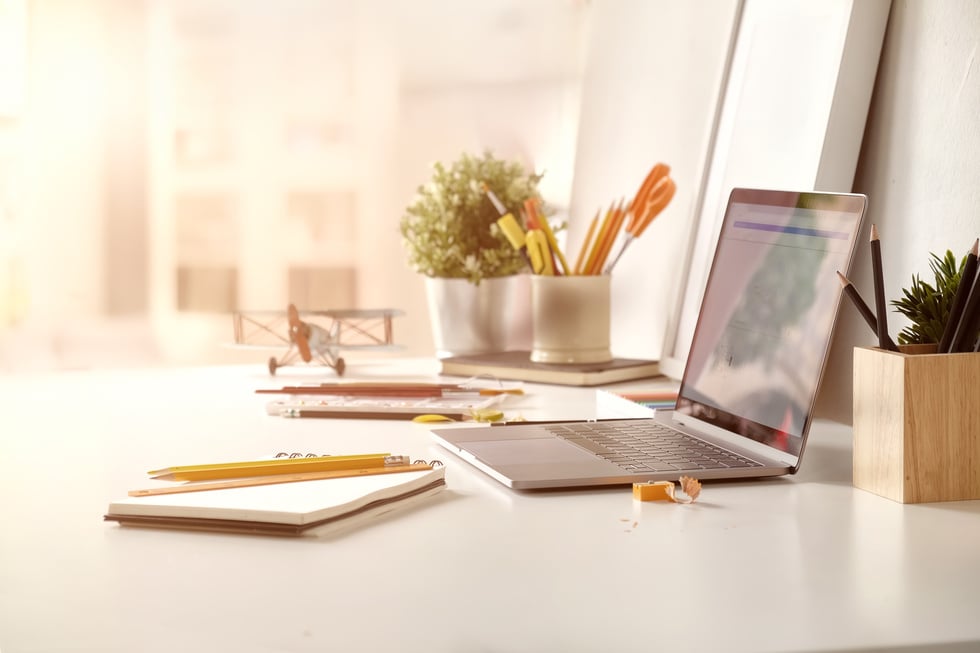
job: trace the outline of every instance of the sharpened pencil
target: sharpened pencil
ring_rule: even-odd
[[[574,274],[580,275],[584,273],[586,259],[593,237],[595,234],[599,220],[600,211],[597,211],[590,224],[583,242],[580,249],[574,268]]]
[[[839,271],[836,271],[845,293],[856,307],[870,328],[877,335],[878,329],[877,321],[874,314],[860,295],[849,279]],[[888,339],[889,349],[897,349],[889,335]]]
[[[977,270],[978,264],[978,246],[980,246],[980,238],[974,244],[967,256],[956,292],[950,309],[949,316],[938,347],[938,353],[950,353],[952,342],[968,299]]]
[[[174,467],[149,472],[153,479],[183,481],[211,480],[252,477],[305,472],[356,469],[385,466],[391,464],[405,464],[406,457],[382,453],[346,456],[328,456],[311,458],[282,459],[209,464]]]
[[[294,418],[358,419],[397,420],[412,420],[420,416],[436,415],[450,420],[461,421],[474,418],[471,413],[448,412],[437,410],[429,410],[414,412],[399,412],[365,411],[322,409],[312,408],[284,408],[280,413],[281,417]]]
[[[872,224],[870,244],[871,249],[877,319],[877,332],[880,349],[898,351],[888,333],[887,310],[887,302],[885,296],[879,235],[876,226]]]
[[[980,284],[975,276],[973,279],[963,279],[960,283],[969,283],[971,288],[949,348],[949,353],[973,351],[975,344],[975,340],[980,329]]]
[[[312,386],[285,386],[274,389],[256,389],[257,394],[327,395],[336,396],[385,397],[404,397],[408,398],[476,396],[494,396],[504,394],[523,395],[523,390],[519,388],[485,388],[469,387],[457,384],[387,384],[359,383],[343,384],[335,383]]]
[[[384,474],[398,473],[431,469],[433,467],[426,463],[405,464],[344,470],[333,470],[317,472],[307,472],[286,474],[252,478],[244,478],[201,483],[194,483],[165,487],[134,490],[129,491],[127,495],[135,497],[194,492],[296,482]]]
[[[588,270],[588,274],[595,275],[602,274],[607,257],[619,235],[623,223],[630,207],[625,205],[625,199],[621,199],[619,204],[615,207],[612,216],[612,221],[608,229],[604,235],[595,259],[592,262]]]

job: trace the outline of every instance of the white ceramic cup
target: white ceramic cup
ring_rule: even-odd
[[[532,362],[567,364],[600,363],[612,360],[610,345],[610,275],[589,275],[557,276],[535,275],[531,279],[531,302],[532,346],[530,358]]]

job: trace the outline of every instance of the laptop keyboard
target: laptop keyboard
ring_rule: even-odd
[[[584,448],[632,473],[653,472],[668,472],[676,470],[709,469],[736,467],[760,467],[759,463],[720,448],[651,420],[644,420],[632,423],[592,422],[546,425],[546,429],[555,435]]]

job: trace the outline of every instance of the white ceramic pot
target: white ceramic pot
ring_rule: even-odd
[[[505,277],[486,279],[475,285],[464,279],[434,278],[427,276],[425,280],[429,311],[436,354],[439,358],[498,351],[529,350],[531,342],[530,287],[528,275],[514,275]]]

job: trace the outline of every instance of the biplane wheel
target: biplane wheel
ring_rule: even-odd
[[[342,376],[344,373],[346,365],[343,358],[338,358],[336,362],[335,369],[338,376]]]
[[[276,357],[270,357],[268,363],[268,367],[270,375],[275,375],[278,365]]]

